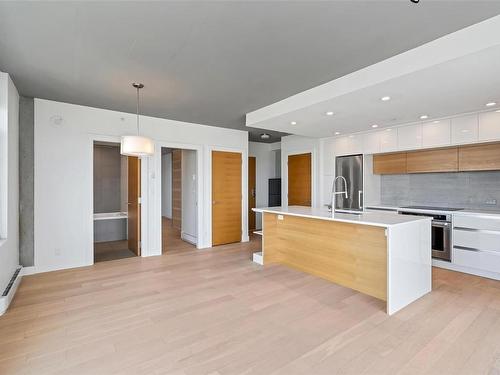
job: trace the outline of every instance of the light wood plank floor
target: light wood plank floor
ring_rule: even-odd
[[[110,241],[94,243],[94,263],[120,259],[137,256],[132,251],[128,249],[128,240],[122,240],[118,241]]]
[[[181,239],[181,233],[179,229],[173,227],[172,219],[166,217],[162,217],[162,253],[164,254],[167,252],[190,250],[193,250],[197,247]]]
[[[498,374],[500,370],[500,282],[434,268],[433,292],[391,317],[385,314],[382,302],[326,281],[280,266],[257,266],[250,261],[251,252],[260,246],[255,240],[251,243],[228,245],[206,250],[179,251],[149,258],[131,258],[101,263],[88,267],[25,277],[11,308],[0,320],[0,374],[193,374],[329,374]]]

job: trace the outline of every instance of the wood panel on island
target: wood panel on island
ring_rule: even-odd
[[[379,154],[373,155],[373,174],[381,174],[433,173],[440,172],[479,171],[483,171],[500,170],[500,143],[479,144],[454,147],[429,149],[425,150]]]
[[[431,232],[430,218],[375,212],[365,212],[355,217],[345,213],[332,214],[325,210],[309,207],[290,206],[284,207],[257,208],[253,210],[263,213],[262,251],[259,255],[260,259],[257,263],[264,265],[281,264],[355,290],[385,302],[387,314],[393,314],[427,293],[431,291]]]

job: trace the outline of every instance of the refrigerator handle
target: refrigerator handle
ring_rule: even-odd
[[[358,192],[358,208],[361,209],[363,208],[363,205],[361,203],[361,196],[363,193],[362,189],[361,191],[360,189]]]

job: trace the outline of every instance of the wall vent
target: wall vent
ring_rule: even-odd
[[[17,278],[21,270],[21,268],[17,268],[12,277],[2,295],[2,297],[3,297],[7,296],[9,292]]]

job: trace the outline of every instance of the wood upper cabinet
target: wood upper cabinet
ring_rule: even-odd
[[[477,171],[500,170],[500,143],[495,143],[493,144],[489,144],[465,146],[461,146],[458,153],[459,163],[459,171]]]
[[[439,149],[435,149],[411,152],[407,152],[407,172],[410,173],[443,172],[454,172],[458,171],[458,150],[455,146],[454,148]]]
[[[406,152],[399,152],[401,153],[382,154],[378,154],[373,156],[373,174],[403,174],[407,173],[407,156]]]

